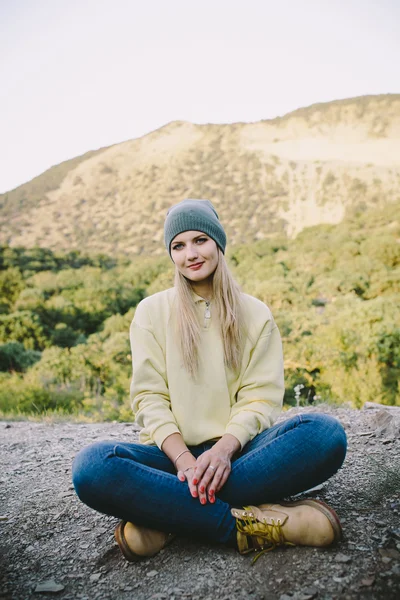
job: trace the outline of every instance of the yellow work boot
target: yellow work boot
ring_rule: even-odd
[[[115,538],[124,557],[131,562],[154,556],[156,554],[173,540],[174,535],[138,526],[130,522],[121,521],[115,531]]]
[[[280,502],[280,504],[263,504],[259,506],[249,506],[242,509],[232,509],[231,513],[237,520],[237,540],[239,552],[245,554],[254,551],[261,551],[254,561],[263,553],[273,549],[278,546],[291,546],[300,545],[321,547],[330,545],[340,540],[342,536],[342,531],[340,522],[334,510],[324,503],[317,500],[302,500],[294,502]]]

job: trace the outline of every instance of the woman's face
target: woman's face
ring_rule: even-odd
[[[186,231],[176,236],[171,243],[171,256],[173,261],[180,272],[183,275],[192,282],[201,282],[213,275],[217,266],[219,257],[218,247],[214,240],[204,233],[197,231]]]

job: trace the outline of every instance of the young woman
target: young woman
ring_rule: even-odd
[[[346,453],[346,435],[338,421],[322,414],[303,414],[273,426],[281,410],[284,391],[282,350],[280,334],[268,307],[257,299],[241,292],[230,274],[224,257],[226,236],[214,207],[207,200],[185,200],[170,209],[165,222],[165,245],[176,267],[175,287],[144,299],[137,307],[130,334],[133,361],[132,404],[136,422],[142,427],[138,443],[99,442],[81,450],[73,464],[73,482],[79,498],[93,509],[122,519],[114,534],[125,558],[131,560],[155,555],[177,534],[231,545],[243,553],[273,549],[276,545],[296,545],[327,546],[341,538],[341,526],[335,512],[324,503],[313,499],[291,502],[282,500],[324,482],[341,467]]]

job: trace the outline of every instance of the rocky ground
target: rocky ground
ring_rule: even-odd
[[[252,567],[251,558],[241,556],[232,549],[201,544],[187,539],[176,540],[156,557],[137,564],[127,563],[122,557],[113,537],[116,519],[97,514],[80,503],[73,491],[70,474],[72,458],[81,447],[95,440],[108,439],[135,440],[138,432],[133,424],[112,423],[94,424],[20,422],[0,422],[0,483],[1,573],[0,586],[2,599],[27,599],[53,596],[66,600],[145,600],[238,599],[263,600],[400,599],[400,408],[385,409],[373,405],[360,411],[321,406],[299,410],[328,412],[337,417],[346,428],[349,444],[347,459],[341,471],[323,486],[307,495],[326,501],[336,509],[342,521],[345,538],[338,546],[327,549],[303,548],[285,548],[263,555]],[[291,416],[298,409],[292,409],[285,416]]]

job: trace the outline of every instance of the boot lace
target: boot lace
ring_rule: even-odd
[[[282,523],[280,519],[275,522],[273,518],[269,524],[265,518],[261,521],[256,518],[249,507],[244,506],[244,513],[237,522],[237,530],[244,535],[263,539],[266,542],[258,547],[255,551],[260,550],[257,555],[253,558],[252,563],[253,564],[258,560],[261,555],[275,549],[278,546],[295,546],[295,544],[287,541],[282,530]]]

